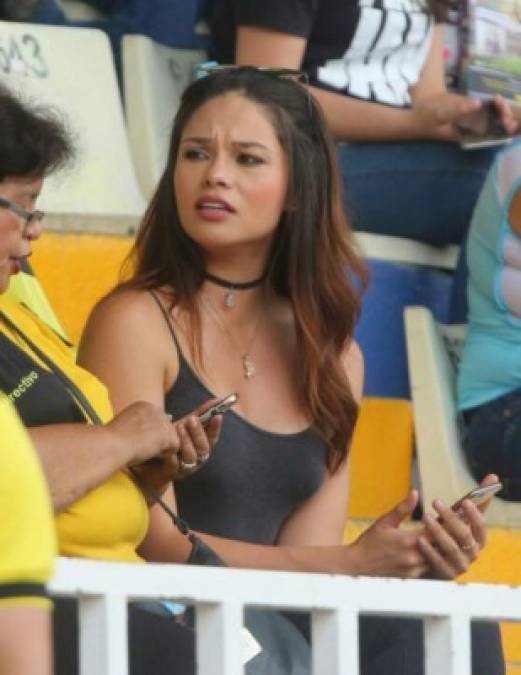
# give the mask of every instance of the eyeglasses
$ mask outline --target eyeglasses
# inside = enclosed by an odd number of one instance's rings
[[[276,78],[293,80],[302,84],[309,84],[308,74],[306,72],[294,69],[258,66],[251,66],[232,64],[220,64],[214,61],[210,61],[194,65],[194,75],[195,79],[199,79],[205,77],[214,73],[231,71],[241,69],[252,69]]]
[[[45,215],[43,211],[37,210],[29,211],[8,199],[0,197],[0,208],[6,208],[23,220],[24,224],[22,232],[25,235],[31,224],[42,221]]]

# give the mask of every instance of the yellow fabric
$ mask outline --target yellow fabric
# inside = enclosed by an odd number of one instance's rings
[[[66,338],[65,332],[59,322],[42,288],[38,279],[33,275],[22,272],[11,278],[7,293],[16,300],[24,304],[28,307],[48,325],[59,334]]]
[[[77,342],[81,335],[84,324],[95,303],[115,286],[118,280],[121,266],[133,243],[133,238],[95,234],[86,234],[45,232],[39,241],[35,242],[31,264],[63,326],[73,342]]]
[[[376,518],[385,513],[406,497],[411,487],[413,444],[413,416],[411,402],[407,400],[375,398],[363,398],[350,450],[350,478],[348,516],[352,518]]]
[[[10,598],[0,599],[0,610],[7,607],[27,607],[49,609],[51,608],[53,603],[49,598],[41,597],[16,597]]]
[[[56,518],[60,555],[119,561],[141,561],[135,550],[148,529],[148,509],[144,497],[126,473],[120,472],[74,504]],[[64,344],[46,324],[11,298],[0,295],[0,309],[79,387],[103,421],[111,419],[112,411],[106,388],[92,375],[74,363],[73,350]],[[0,329],[34,358],[23,342],[15,336],[0,322]]]
[[[0,585],[16,583],[46,583],[52,574],[56,552],[56,538],[51,506],[47,488],[41,467],[28,437],[13,408],[5,396],[0,395],[0,427],[1,431],[0,450],[0,546]],[[22,598],[2,599],[2,606],[24,603],[35,607],[46,603],[42,598]]]

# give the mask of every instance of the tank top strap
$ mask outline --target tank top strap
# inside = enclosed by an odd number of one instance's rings
[[[170,316],[157,294],[154,290],[148,291],[158,306],[163,317],[166,323],[175,345],[178,352],[180,359],[182,356],[182,351],[179,343],[174,329],[172,320]]]

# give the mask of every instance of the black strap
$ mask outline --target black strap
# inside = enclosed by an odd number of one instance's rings
[[[81,408],[85,415],[87,421],[90,420],[92,424],[102,425],[103,423],[99,416],[84,394],[79,388],[59,367],[55,362],[51,359],[22,331],[16,325],[3,311],[0,311],[0,318],[11,331],[18,336],[58,379]],[[156,492],[147,486],[143,484],[138,475],[132,467],[127,468],[136,480],[145,494],[155,502],[159,504],[172,520],[181,532],[189,537],[191,541],[194,536],[185,521],[175,514]]]
[[[182,354],[179,342],[176,335],[173,327],[171,318],[157,294],[154,290],[150,290],[149,292],[158,306],[168,327],[170,333],[172,337],[180,358],[181,358]]]
[[[83,411],[87,421],[89,421],[93,424],[100,425],[102,422],[99,416],[84,394],[78,387],[59,367],[55,362],[51,359],[22,331],[18,327],[3,311],[0,311],[0,318],[9,329],[21,339],[47,368],[51,372],[55,375]]]
[[[0,584],[0,599],[23,597],[37,597],[46,598],[48,595],[44,585],[36,582],[19,582],[15,583]]]

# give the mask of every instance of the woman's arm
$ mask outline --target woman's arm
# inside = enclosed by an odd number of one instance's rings
[[[51,608],[23,606],[0,606],[0,675],[51,675],[53,671],[52,661]]]
[[[461,115],[476,109],[480,104],[459,95],[447,93],[440,73],[443,27],[436,26],[429,54],[419,82],[411,93],[414,101],[423,104],[407,109],[397,108],[334,93],[314,87],[309,88],[322,107],[331,130],[337,140],[376,141],[426,139],[454,139],[454,131],[447,125]],[[240,26],[237,31],[236,62],[244,65],[273,66],[297,69],[301,67],[306,45],[306,38],[254,26]]]
[[[258,545],[206,534],[198,533],[201,538],[218,553],[229,566],[241,568],[381,576],[393,576],[407,578],[417,578],[424,575],[428,569],[424,559],[417,549],[418,533],[398,529],[400,524],[413,510],[418,496],[414,494],[380,519],[352,545]],[[157,505],[150,510],[150,527],[138,553],[151,562],[185,562],[190,554],[191,545],[187,538],[179,532],[165,512]],[[170,488],[164,498],[170,507],[175,510],[174,491]]]
[[[60,512],[102,483],[119,470],[131,464],[138,464],[158,455],[170,456],[178,452],[180,445],[176,428],[169,421],[161,408],[145,402],[138,402],[128,407],[106,425],[68,424],[34,427],[28,431],[40,457],[49,486],[54,510]]]

